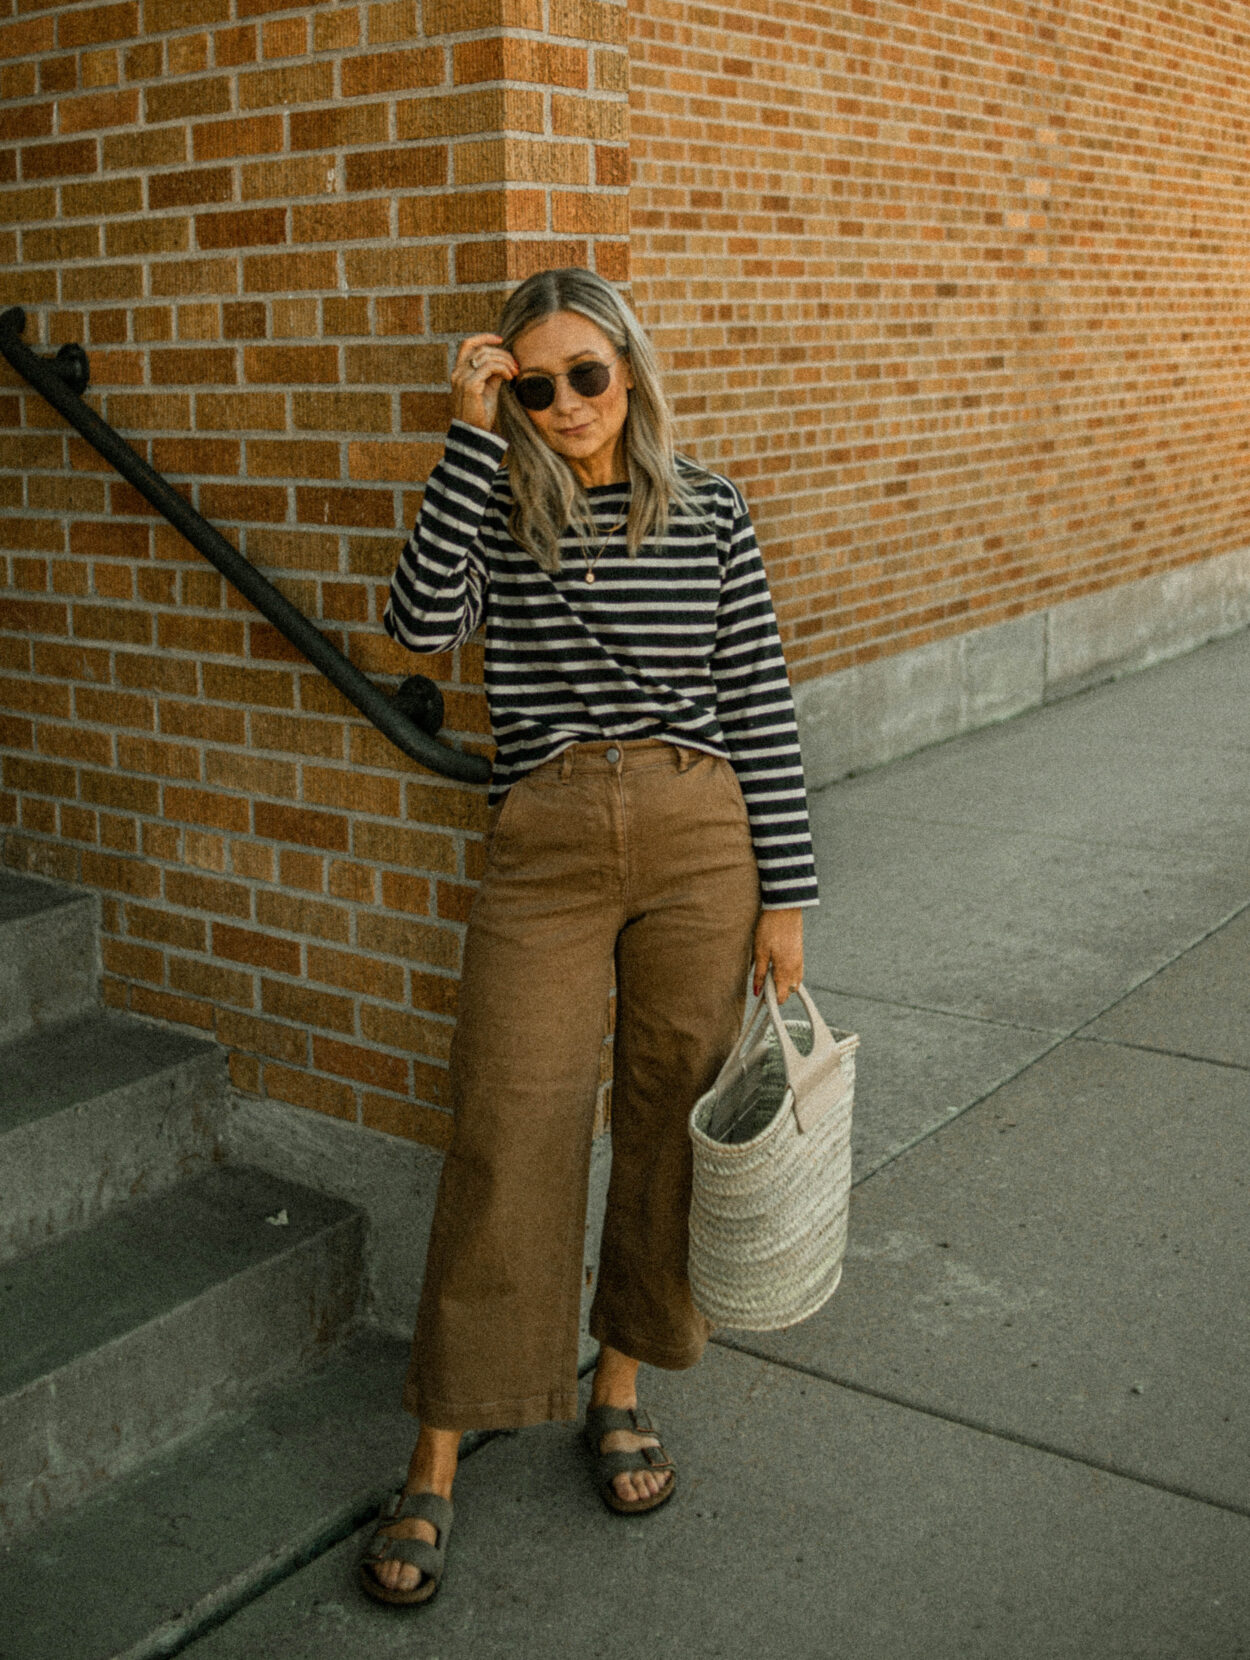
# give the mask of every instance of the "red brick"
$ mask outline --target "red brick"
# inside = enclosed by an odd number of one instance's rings
[[[172,945],[193,951],[204,952],[207,947],[207,924],[199,918],[183,917],[174,913],[129,903],[125,908],[127,933],[132,936],[164,945]]]
[[[150,358],[150,370],[153,385],[228,385],[237,382],[236,358],[233,348],[203,348],[172,347],[152,351]]]
[[[191,27],[203,27],[228,20],[230,16],[230,0],[144,0],[144,26],[148,34],[162,34],[185,30]]]
[[[406,1011],[364,1004],[361,1010],[361,1035],[381,1046],[398,1049],[444,1061],[448,1058],[453,1030],[452,1024],[423,1018]]]
[[[283,207],[267,207],[256,209],[196,216],[196,236],[199,247],[206,250],[282,243],[286,241],[287,208]]]
[[[19,600],[0,597],[0,629],[21,634],[64,635],[68,633],[68,609],[65,604],[53,601]],[[0,521],[9,524],[16,521]]]
[[[346,1033],[354,1031],[354,1005],[350,998],[282,981],[261,979],[261,1003],[265,1013],[294,1021],[304,1026]]]
[[[383,142],[387,139],[389,127],[388,105],[383,102],[367,105],[339,105],[333,108],[318,110],[292,110],[290,118],[290,147],[293,152],[308,150],[333,150],[343,146]]]
[[[245,963],[286,975],[297,976],[301,973],[301,947],[297,941],[279,938],[271,934],[241,929],[218,922],[213,924],[212,943],[214,955],[232,961]]]
[[[432,1109],[418,1102],[364,1091],[362,1095],[361,1120],[366,1127],[384,1133],[402,1137],[441,1150],[450,1146],[455,1121],[449,1112]],[[419,1083],[417,1087],[429,1087]]]
[[[20,158],[22,179],[56,178],[95,173],[98,169],[98,145],[95,139],[77,139],[61,143],[30,144],[23,147]]]
[[[165,980],[165,959],[163,951],[121,940],[105,938],[101,943],[103,965],[106,971],[125,979],[143,981],[161,987]]]
[[[448,176],[448,150],[444,145],[401,145],[378,150],[349,152],[345,158],[346,187],[349,191],[398,190],[420,189],[445,184]]]
[[[145,109],[147,123],[152,124],[226,112],[231,106],[231,81],[225,76],[208,76],[193,80],[177,80],[149,86],[145,91]]]
[[[313,1060],[316,1067],[332,1074],[400,1093],[407,1092],[409,1075],[408,1062],[398,1057],[381,1054],[377,1051],[313,1035]]]
[[[138,115],[139,93],[135,90],[113,90],[60,101],[58,105],[58,130],[62,135],[81,132],[99,132],[108,128],[134,125]]]
[[[378,239],[390,234],[390,200],[381,198],[373,200],[355,199],[343,202],[292,207],[292,240],[303,245],[321,242],[341,242],[350,240]]]
[[[258,522],[280,523],[287,518],[288,505],[286,488],[253,485],[204,483],[200,491],[200,509],[211,522]]]
[[[241,74],[238,78],[238,97],[240,109],[257,109],[272,106],[299,106],[330,100],[334,95],[334,65],[328,58],[305,64],[279,68],[268,68]]]
[[[115,675],[119,684],[133,688],[145,688],[184,695],[194,695],[197,690],[196,664],[163,656],[155,657],[140,653],[118,653],[115,663]]]
[[[264,1083],[266,1094],[276,1099],[345,1119],[356,1120],[355,1092],[349,1084],[339,1084],[311,1073],[293,1070],[270,1063],[264,1067]],[[240,0],[248,6],[290,4],[293,0]]]
[[[254,804],[254,834],[279,842],[294,843],[323,850],[346,851],[349,843],[348,818],[340,814],[303,809],[259,801]]]
[[[283,125],[281,115],[238,117],[196,125],[191,131],[195,161],[236,160],[242,156],[255,156],[279,153],[283,148]]]
[[[238,883],[181,870],[170,870],[165,873],[165,897],[170,903],[185,909],[202,911],[221,916],[240,918],[250,918],[252,908],[250,890]]]
[[[465,42],[453,47],[454,79],[457,85],[486,81],[527,82],[546,87],[585,88],[588,84],[588,65],[586,49],[528,39],[496,35],[492,37]]]
[[[246,379],[251,383],[332,384],[339,378],[337,349],[331,346],[308,345],[304,346],[244,346],[244,366]]]
[[[216,1034],[219,1041],[232,1047],[297,1065],[307,1063],[309,1041],[305,1031],[277,1022],[263,1020],[235,1010],[221,1010],[217,1021]]]
[[[164,787],[163,802],[163,815],[167,820],[184,822],[196,826],[211,826],[221,830],[246,833],[250,828],[250,804],[247,798],[169,784]]]
[[[402,1001],[404,993],[404,969],[398,965],[379,962],[375,957],[335,950],[310,944],[307,948],[307,976],[309,980],[393,1002]]]
[[[249,974],[200,960],[171,955],[169,959],[169,983],[174,990],[192,994],[210,1001],[215,1007],[224,1004],[250,1010],[254,1005],[253,977]]]
[[[124,0],[121,4],[103,5],[99,4],[62,11],[58,19],[58,44],[62,49],[92,46],[108,41],[133,39],[139,34],[139,11],[137,0]]]
[[[133,778],[119,772],[96,773],[85,767],[80,776],[80,793],[83,800],[91,804],[121,809],[150,816],[156,815],[159,810],[159,786],[154,780]]]
[[[51,52],[54,45],[54,19],[47,14],[0,26],[0,59],[11,60],[35,57]],[[16,89],[5,88],[4,93],[6,97],[20,96]]]
[[[80,520],[71,525],[70,548],[73,553],[103,557],[133,560],[146,559],[149,549],[149,528],[145,525],[126,524],[113,520]]]
[[[143,610],[121,607],[102,607],[76,604],[73,611],[74,635],[81,639],[110,641],[115,643],[146,644],[151,643],[152,629],[152,617]]]
[[[303,522],[358,527],[364,525],[397,527],[393,499],[389,492],[360,489],[309,486],[296,488],[296,516]]]
[[[48,718],[68,719],[71,715],[69,686],[8,676],[0,678],[0,707],[10,710],[22,711]]]
[[[439,48],[427,47],[406,51],[394,51],[346,57],[341,62],[342,96],[352,98],[419,87],[428,87],[440,84],[444,80],[443,53]]]
[[[117,739],[118,765],[130,771],[183,780],[198,779],[200,770],[199,750],[191,746],[167,742],[156,738],[134,737],[120,733]]]
[[[6,787],[20,791],[56,797],[76,798],[77,793],[75,768],[48,761],[37,760],[15,755],[3,757],[3,776]]]
[[[102,724],[112,727],[130,727],[151,731],[155,723],[155,706],[150,697],[127,693],[111,688],[107,691],[89,687],[80,687],[75,691],[74,704],[77,720]],[[68,696],[68,687],[60,688]]]
[[[244,711],[201,703],[178,703],[164,698],[159,705],[160,729],[170,735],[196,738],[212,742],[244,745],[247,740],[247,718]]]
[[[179,206],[193,206],[231,201],[233,194],[233,172],[229,167],[211,168],[200,167],[153,175],[147,181],[149,209],[160,211]]]
[[[261,670],[239,666],[206,663],[203,668],[204,695],[212,700],[248,705],[261,704],[271,707],[294,707],[294,685],[290,672]]]
[[[172,994],[136,985],[131,991],[128,1006],[134,1012],[155,1019],[189,1026],[207,1031],[213,1029],[215,1012],[213,1005],[202,1000]]]
[[[161,873],[159,868],[143,859],[125,858],[110,854],[95,852],[83,852],[81,867],[81,880],[88,886],[141,898],[156,898],[160,891]]]

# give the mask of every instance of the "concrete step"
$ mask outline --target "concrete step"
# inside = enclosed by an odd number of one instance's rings
[[[131,1470],[161,1447],[202,1427],[212,1414],[245,1401],[274,1380],[325,1353],[357,1316],[364,1220],[353,1207],[247,1167],[221,1166],[191,1177],[157,1195],[117,1208],[98,1222],[11,1261],[0,1272],[0,1538],[11,1537],[83,1501],[98,1486]]]
[[[225,1412],[197,1435],[155,1458],[72,1513],[0,1549],[0,1654],[7,1660],[139,1660],[176,1653],[190,1640],[353,1531],[377,1509],[382,1495],[402,1482],[416,1427],[398,1406],[408,1347],[403,1340],[367,1332],[352,1339],[321,1370],[268,1391],[246,1411]]]
[[[120,1202],[159,1191],[213,1159],[227,1106],[225,1053],[214,1044],[112,1012],[96,1011],[58,1025],[40,1027],[0,1046],[0,1264],[64,1233],[96,1222]]]
[[[67,1020],[94,1007],[97,998],[99,977],[97,927],[97,896],[0,870],[0,1042],[8,1041],[35,1027]]]

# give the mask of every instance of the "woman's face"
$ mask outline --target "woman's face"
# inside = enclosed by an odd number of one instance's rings
[[[562,311],[552,314],[525,330],[512,344],[511,350],[522,376],[541,373],[555,380],[555,399],[544,411],[523,411],[546,444],[565,459],[585,487],[628,480],[623,432],[628,412],[628,391],[635,385],[627,358],[618,357],[612,343],[598,326],[580,314]],[[569,370],[593,360],[612,367],[612,379],[605,393],[587,399],[576,393],[566,378]]]

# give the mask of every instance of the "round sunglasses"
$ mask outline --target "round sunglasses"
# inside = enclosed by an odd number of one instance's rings
[[[606,393],[612,378],[611,364],[595,360],[574,366],[565,376],[528,375],[508,383],[518,402],[527,410],[540,411],[548,409],[555,400],[557,379],[565,378],[575,393],[582,398],[596,398]]]

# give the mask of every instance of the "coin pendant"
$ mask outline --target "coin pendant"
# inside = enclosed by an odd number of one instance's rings
[[[593,572],[588,570],[585,574],[584,582],[592,583],[596,580]]]

